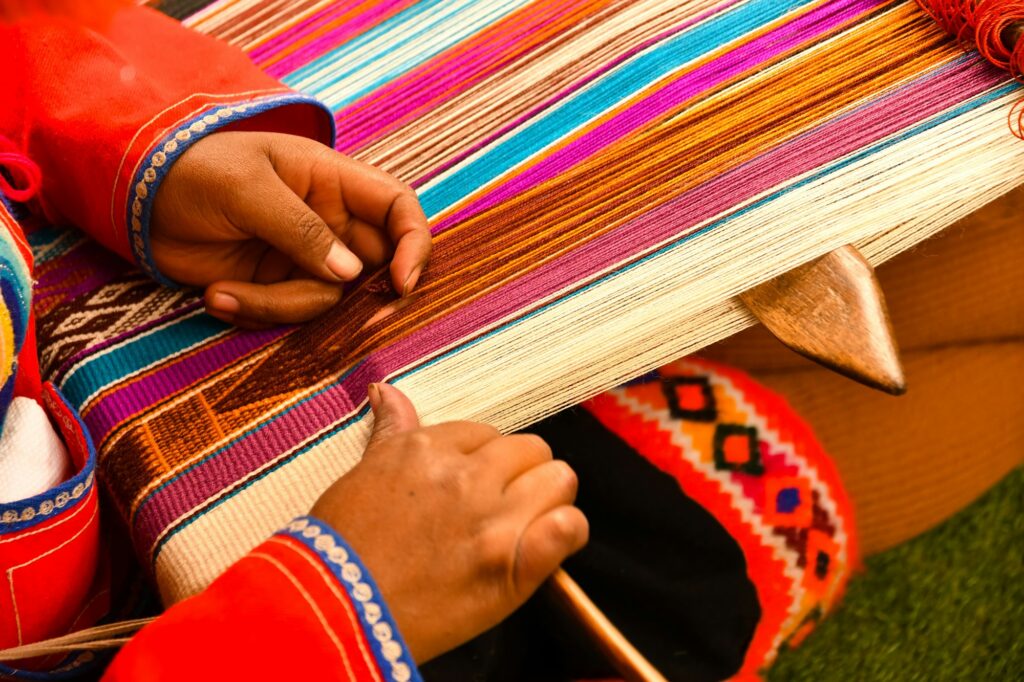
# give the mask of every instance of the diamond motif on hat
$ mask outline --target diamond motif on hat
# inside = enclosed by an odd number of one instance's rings
[[[787,476],[777,476],[766,479],[763,516],[765,523],[775,526],[803,528],[809,527],[813,520],[813,499],[810,487],[807,481],[797,477]]]
[[[718,424],[715,430],[713,445],[713,454],[717,470],[728,470],[755,475],[762,475],[764,471],[760,450],[759,436],[756,428],[739,424]]]
[[[706,377],[663,377],[661,384],[663,393],[667,401],[670,413],[674,418],[678,419],[702,422],[714,422],[717,417],[717,408],[712,387]]]

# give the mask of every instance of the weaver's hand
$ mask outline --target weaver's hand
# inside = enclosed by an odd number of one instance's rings
[[[500,622],[522,604],[566,557],[582,548],[588,537],[587,520],[573,504],[578,481],[566,463],[552,460],[549,446],[533,434],[502,437],[493,427],[458,421],[419,429],[415,409],[399,390],[382,383],[369,391],[375,416],[374,432],[362,461],[323,494],[310,513],[336,528],[357,551],[378,584],[415,659],[419,664],[451,649]]]
[[[374,269],[391,259],[390,276],[397,293],[409,294],[428,260],[431,244],[426,219],[413,190],[390,175],[342,155],[310,139],[283,134],[251,132],[219,132],[196,142],[173,166],[157,192],[150,229],[151,250],[157,267],[169,278],[186,285],[206,287],[206,310],[223,321],[251,327],[304,321],[323,313],[341,299],[342,283],[356,278],[365,266]]]

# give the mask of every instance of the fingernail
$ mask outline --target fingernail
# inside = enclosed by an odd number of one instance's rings
[[[325,263],[328,269],[338,278],[345,281],[349,281],[356,278],[363,268],[363,264],[357,256],[339,243],[335,242],[331,247],[326,259]]]
[[[422,270],[422,266],[417,266],[407,277],[403,284],[402,295],[404,297],[408,295],[415,287],[417,283]]]
[[[372,410],[376,413],[379,409],[381,404],[382,398],[379,386],[375,383],[370,383],[368,387],[368,399]]]
[[[240,303],[235,297],[225,293],[217,292],[211,297],[210,306],[219,312],[231,314],[237,313],[240,309]]]

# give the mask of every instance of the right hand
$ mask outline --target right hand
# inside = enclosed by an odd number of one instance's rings
[[[585,546],[588,536],[587,519],[573,504],[577,487],[576,475],[565,463],[552,459],[550,448],[536,435],[503,436],[492,427],[472,422],[454,422],[420,428],[414,406],[397,388],[378,383],[369,389],[375,420],[373,433],[361,462],[324,492],[310,513],[333,527],[346,538],[372,573],[416,662],[422,663],[493,627],[517,609],[567,557]]]
[[[150,230],[150,242],[154,261],[162,273],[181,284],[204,287],[207,312],[225,322],[250,327],[303,322],[325,312],[342,299],[342,283],[354,280],[366,266],[375,269],[389,262],[392,286],[403,297],[414,290],[431,252],[431,238],[426,218],[413,190],[385,172],[352,159],[308,138],[276,133],[232,131],[215,133],[195,142],[170,168],[156,195]]]

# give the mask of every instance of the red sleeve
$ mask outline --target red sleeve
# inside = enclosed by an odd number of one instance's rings
[[[333,115],[314,99],[294,92],[257,69],[242,52],[229,45],[190,30],[147,7],[127,7],[99,25],[86,25],[66,16],[34,15],[0,25],[0,131],[42,168],[42,189],[37,202],[50,221],[74,224],[117,253],[136,262],[157,279],[170,284],[155,271],[148,249],[148,224],[154,195],[170,166],[196,139],[225,128],[270,130],[307,136],[330,145],[334,141]]]
[[[318,520],[304,516],[241,559],[201,593],[176,605],[134,637],[115,659],[102,681],[107,682],[191,680],[196,682],[267,679],[269,670],[275,679],[399,682],[421,678],[371,577],[342,538]]]
[[[0,573],[3,583],[0,593],[0,649],[15,647],[58,636],[93,624],[109,610],[109,576],[101,545],[99,504],[94,475],[95,455],[84,427],[73,409],[52,385],[46,383],[42,388],[41,402],[67,449],[73,463],[74,475],[56,487],[30,498],[0,503]],[[52,655],[27,661],[0,663],[0,679],[40,679],[69,674],[75,669],[85,669],[96,658],[90,651],[67,655]]]

